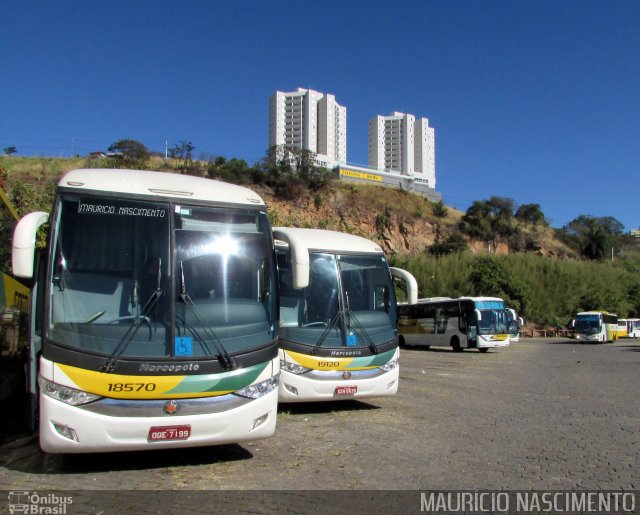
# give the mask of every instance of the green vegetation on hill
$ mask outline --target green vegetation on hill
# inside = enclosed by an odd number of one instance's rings
[[[370,185],[357,185],[337,181],[331,172],[315,166],[315,157],[312,152],[273,147],[260,162],[250,166],[241,159],[217,157],[206,160],[192,160],[194,146],[186,140],[172,148],[169,160],[155,155],[133,140],[120,140],[110,146],[111,156],[86,158],[26,158],[7,155],[0,158],[0,182],[20,216],[35,210],[49,211],[57,179],[69,170],[83,167],[104,168],[134,167],[208,177],[251,187],[267,198],[272,224],[333,229],[356,234],[378,241],[395,265],[408,269],[417,277],[421,297],[472,295],[494,295],[502,297],[528,320],[545,325],[565,325],[579,309],[606,309],[624,316],[640,316],[640,257],[638,240],[622,232],[622,225],[612,217],[596,218],[582,215],[561,229],[550,228],[538,204],[516,206],[513,200],[499,197],[475,201],[465,214],[406,191]],[[0,269],[9,273],[11,237],[15,222],[3,207],[0,211]]]
[[[397,258],[393,260],[394,265],[410,270],[418,282],[420,297],[476,295],[499,296],[528,320],[542,325],[565,326],[579,310],[600,309],[614,312],[623,317],[640,315],[640,261],[632,259],[601,262],[570,260],[562,260],[530,253],[501,255],[475,254],[466,252],[453,254],[436,259],[425,254],[415,257]]]

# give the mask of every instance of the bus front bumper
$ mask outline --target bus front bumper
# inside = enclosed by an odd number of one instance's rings
[[[232,443],[272,436],[276,426],[277,404],[277,389],[257,399],[234,400],[231,409],[219,410],[214,404],[225,403],[222,398],[188,399],[176,399],[177,403],[186,405],[182,411],[192,414],[164,414],[162,408],[166,401],[130,401],[123,403],[111,399],[92,411],[91,405],[73,406],[44,395],[40,395],[40,445],[43,451],[51,453],[72,453],[126,451],[213,445]],[[212,405],[207,413],[207,400]],[[222,397],[229,398],[231,394]]]
[[[279,402],[288,402],[331,401],[368,398],[393,395],[397,393],[399,378],[399,366],[387,372],[377,369],[350,372],[342,371],[321,371],[313,370],[308,373],[298,375],[281,369],[281,374],[279,388]]]

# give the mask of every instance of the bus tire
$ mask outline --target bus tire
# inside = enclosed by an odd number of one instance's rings
[[[484,353],[488,352],[489,348],[484,347],[486,348],[478,348],[479,352]]]
[[[460,343],[460,342],[457,336],[454,336],[451,340],[451,346],[454,352],[461,352],[462,350]]]
[[[400,335],[398,340],[399,346],[403,348],[406,347],[406,343],[404,337],[401,335]]]

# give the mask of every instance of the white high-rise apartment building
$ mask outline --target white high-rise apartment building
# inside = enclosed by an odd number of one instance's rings
[[[321,93],[310,89],[299,88],[294,92],[283,92],[277,91],[270,97],[269,110],[269,146],[281,145],[310,150],[317,154],[318,162],[329,167],[341,162],[346,162],[347,149],[346,132],[346,107],[338,105],[334,95]]]
[[[427,118],[416,119],[414,115],[394,112],[388,116],[377,116],[369,120],[369,134],[368,163],[369,167],[382,171],[393,172],[411,176],[428,184],[428,186],[435,189],[435,129],[429,126]]]

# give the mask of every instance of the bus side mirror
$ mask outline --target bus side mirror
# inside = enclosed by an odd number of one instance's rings
[[[416,280],[414,276],[409,272],[403,269],[394,267],[390,267],[390,271],[392,276],[401,279],[405,283],[407,291],[407,300],[408,304],[416,304],[418,297],[418,285]]]
[[[294,289],[301,289],[307,287],[309,283],[310,268],[309,261],[309,252],[304,242],[297,236],[288,231],[286,227],[273,228],[273,233],[274,237],[284,241],[290,246],[291,259],[292,285]]]
[[[47,222],[49,217],[48,213],[42,212],[34,212],[28,214],[21,218],[14,230],[12,248],[12,271],[15,276],[25,278],[32,278],[34,271],[34,257],[37,232],[40,226]]]
[[[521,326],[523,326],[525,323],[523,318],[522,317],[518,317],[518,324]]]
[[[474,310],[476,317],[477,321],[480,321],[482,318],[480,310],[476,309]]]

